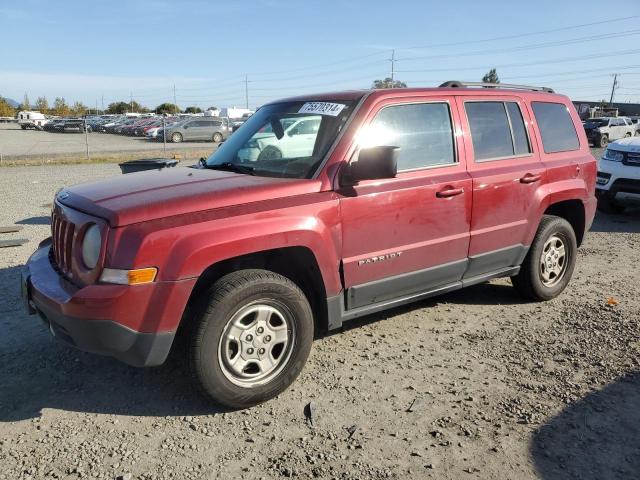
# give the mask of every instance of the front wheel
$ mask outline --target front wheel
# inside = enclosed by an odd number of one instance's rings
[[[218,143],[222,142],[223,138],[223,136],[221,133],[217,132],[213,134],[212,140],[214,143]]]
[[[554,299],[565,289],[571,278],[575,266],[577,247],[575,233],[572,227],[564,218],[548,215],[544,215],[540,224],[538,230],[527,255],[521,266],[519,274],[511,278],[513,286],[526,298],[539,301]]]
[[[291,280],[270,271],[249,269],[231,273],[218,280],[209,291],[198,318],[193,325],[190,350],[192,370],[204,390],[214,401],[232,408],[248,408],[272,398],[284,391],[296,378],[304,366],[311,348],[314,328],[312,311],[305,295]]]
[[[183,141],[183,138],[181,134],[177,132],[171,135],[171,141],[174,143],[179,143]]]

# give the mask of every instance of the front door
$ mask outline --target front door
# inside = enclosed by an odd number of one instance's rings
[[[538,153],[532,149],[528,128],[531,124],[525,104],[517,97],[499,97],[466,96],[457,98],[460,111],[465,113],[466,119],[463,124],[465,143],[469,158],[468,169],[473,181],[473,204],[469,255],[470,263],[464,278],[471,278],[484,274],[519,265],[526,255],[529,233],[533,227],[530,223],[535,217],[539,203],[536,199],[536,193],[545,180],[545,170]]]
[[[362,181],[356,186],[339,188],[343,239],[343,273],[347,296],[346,309],[353,309],[433,290],[460,282],[467,265],[471,204],[471,182],[464,164],[462,146],[456,144],[454,132],[456,113],[450,97],[426,98],[412,98],[402,99],[387,99],[380,102],[365,121],[357,139],[360,148],[378,145],[399,146],[398,175],[392,179]]]

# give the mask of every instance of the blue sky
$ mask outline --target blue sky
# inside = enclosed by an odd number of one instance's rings
[[[46,96],[51,104],[56,95],[93,106],[131,98],[151,107],[173,99],[174,83],[179,106],[245,106],[245,74],[248,78],[249,103],[252,108],[277,97],[310,92],[370,87],[372,80],[389,76],[391,49],[395,49],[397,78],[413,86],[433,86],[449,79],[478,81],[490,67],[496,67],[503,82],[547,85],[576,99],[595,100],[609,97],[613,73],[621,74],[616,101],[640,101],[640,1],[619,0],[614,3],[588,0],[492,1],[431,1],[247,0],[243,1],[193,0],[130,0],[90,1],[0,0],[0,95],[20,101],[26,91],[33,102],[39,96]]]

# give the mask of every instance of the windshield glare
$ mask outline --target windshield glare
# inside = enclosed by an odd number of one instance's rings
[[[206,168],[219,168],[230,165],[250,168],[253,174],[263,176],[298,178],[311,178],[353,110],[350,102],[330,102],[339,105],[339,113],[335,115],[327,114],[317,109],[311,113],[299,113],[310,109],[304,107],[312,102],[288,102],[268,105],[261,108],[253,115],[206,160]],[[316,102],[313,106],[329,104],[327,102]]]

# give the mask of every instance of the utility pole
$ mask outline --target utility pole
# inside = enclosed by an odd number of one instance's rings
[[[249,75],[245,74],[245,108],[247,109],[249,108],[248,89],[248,76]]]
[[[101,103],[102,111],[104,114],[104,95],[102,95],[101,98]]]
[[[173,86],[173,96],[174,110],[177,110],[176,91],[176,88],[174,83]],[[176,114],[179,112],[175,111],[174,114]]]
[[[133,94],[131,91],[130,96],[130,110],[132,114],[133,112]]]
[[[395,49],[392,49],[390,63],[391,61],[391,76],[392,86],[394,82],[395,64],[396,60],[395,59]]]
[[[618,74],[616,73],[612,75],[614,77],[611,93],[609,104],[612,104],[613,102],[615,91],[617,87],[617,78]]]

